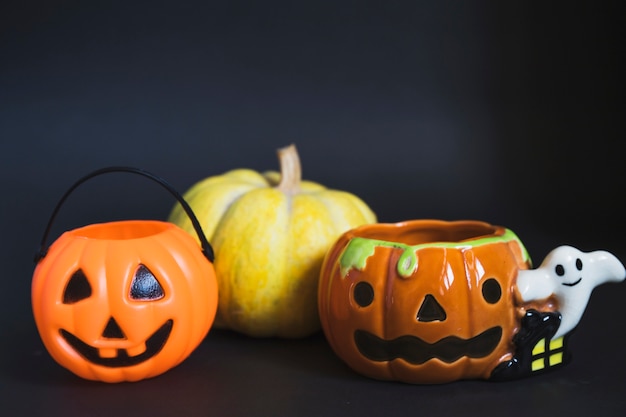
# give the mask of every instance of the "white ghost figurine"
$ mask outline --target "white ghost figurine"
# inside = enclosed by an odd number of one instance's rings
[[[598,285],[609,282],[620,282],[626,278],[626,270],[622,263],[613,255],[606,251],[583,252],[571,246],[560,246],[550,252],[538,268],[531,270],[520,270],[517,279],[517,287],[524,302],[543,300],[553,295],[559,303],[558,309],[562,316],[562,321],[553,339],[556,339],[568,333],[576,327],[586,307],[592,291]]]

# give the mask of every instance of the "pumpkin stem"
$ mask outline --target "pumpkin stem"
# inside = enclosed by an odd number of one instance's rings
[[[280,183],[275,187],[286,194],[291,195],[298,193],[300,190],[300,184],[302,176],[301,173],[301,165],[298,153],[294,144],[278,149],[277,153],[279,158],[281,175]]]

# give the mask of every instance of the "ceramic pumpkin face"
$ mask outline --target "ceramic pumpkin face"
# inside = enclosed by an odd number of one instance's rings
[[[362,226],[343,234],[326,256],[320,279],[318,303],[323,330],[331,346],[338,356],[356,371],[372,378],[417,383],[439,383],[468,378],[488,378],[495,367],[513,355],[512,338],[519,324],[513,297],[514,280],[519,269],[528,269],[530,261],[519,239],[509,230],[480,222],[451,222],[418,220],[395,224],[381,224]]]
[[[154,221],[125,221],[92,225],[66,232],[52,244],[47,254],[36,266],[32,284],[32,306],[38,330],[46,348],[57,362],[83,378],[108,382],[133,381],[158,375],[181,362],[198,346],[210,328],[215,316],[217,305],[217,283],[212,264],[201,253],[197,243],[188,233],[170,223]]]

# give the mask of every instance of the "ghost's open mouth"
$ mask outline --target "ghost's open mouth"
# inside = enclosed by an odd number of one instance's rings
[[[100,354],[100,350],[87,344],[66,330],[61,329],[60,332],[63,337],[72,348],[87,360],[95,364],[108,367],[126,367],[135,365],[146,361],[160,352],[168,339],[173,326],[173,320],[169,319],[145,341],[145,350],[143,352],[133,355],[126,349],[118,349],[112,357],[107,356],[105,357]]]
[[[561,284],[563,285],[571,287],[576,285],[580,283],[582,281],[582,277],[580,278],[574,282],[570,283],[564,282]]]

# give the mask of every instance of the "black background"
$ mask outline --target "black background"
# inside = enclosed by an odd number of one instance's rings
[[[79,177],[102,166],[127,165],[143,168],[163,177],[182,192],[200,179],[242,166],[260,171],[278,168],[275,149],[294,142],[299,149],[305,178],[359,195],[385,223],[418,218],[477,219],[510,227],[521,237],[536,265],[553,247],[568,243],[583,250],[606,249],[626,260],[623,144],[624,134],[624,13],[614,3],[413,1],[209,2],[28,1],[3,3],[0,15],[0,165],[3,292],[0,307],[0,406],[9,415],[301,415],[529,415],[533,413],[625,415],[626,361],[623,352],[625,286],[621,284],[597,288],[571,344],[575,361],[557,372],[510,383],[466,381],[438,386],[418,386],[370,380],[353,373],[336,358],[321,334],[301,340],[252,339],[225,331],[213,330],[185,363],[156,378],[135,383],[107,384],[84,381],[64,370],[50,358],[39,340],[30,309],[32,259],[51,211],[63,192]],[[52,234],[86,224],[125,218],[165,218],[173,203],[169,195],[144,179],[111,174],[76,191],[57,220]]]

